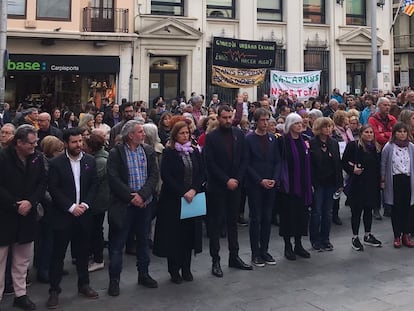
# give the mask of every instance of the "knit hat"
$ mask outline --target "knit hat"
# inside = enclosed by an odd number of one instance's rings
[[[292,125],[299,122],[303,122],[303,120],[301,116],[299,114],[295,113],[291,113],[286,117],[285,124],[285,131],[283,132],[287,133],[289,132]]]

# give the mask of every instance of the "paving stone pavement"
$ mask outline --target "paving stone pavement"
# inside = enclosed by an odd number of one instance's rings
[[[108,277],[107,269],[91,273],[91,286],[98,290],[101,298],[92,301],[78,296],[76,290],[76,272],[74,266],[70,264],[69,257],[65,265],[71,274],[63,278],[59,310],[118,310],[190,310],[199,311],[226,310],[240,310],[315,311],[319,310],[350,311],[414,310],[414,249],[403,248],[398,250],[392,247],[393,238],[390,218],[385,218],[381,221],[373,220],[373,232],[383,243],[383,248],[365,247],[365,252],[357,252],[351,249],[351,239],[350,212],[348,207],[342,207],[340,213],[344,224],[340,226],[332,225],[331,241],[335,248],[332,252],[311,252],[312,259],[299,259],[293,262],[285,260],[283,256],[283,241],[278,235],[278,228],[273,226],[269,252],[276,258],[277,266],[255,267],[253,271],[240,271],[228,268],[227,263],[228,256],[227,241],[221,239],[221,260],[224,276],[220,279],[210,275],[211,263],[208,250],[208,240],[204,239],[204,252],[193,259],[193,269],[194,281],[177,285],[170,282],[165,259],[153,257],[150,267],[150,273],[159,283],[159,289],[148,289],[137,285],[137,276],[134,257],[125,255],[121,284],[121,296],[114,298],[107,295]],[[44,310],[48,292],[48,286],[34,282],[28,290],[28,294],[37,305],[37,310]],[[250,261],[250,249],[248,233],[248,227],[239,227],[240,256],[246,261]],[[5,297],[0,305],[1,310],[12,310],[13,296]],[[310,244],[307,237],[304,241],[304,246],[310,249]]]

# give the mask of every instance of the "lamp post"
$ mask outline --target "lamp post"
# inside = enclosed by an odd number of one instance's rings
[[[0,111],[3,111],[5,96],[5,80],[6,68],[7,64],[5,63],[6,59],[5,54],[6,54],[7,34],[7,0],[0,0]]]
[[[376,15],[377,7],[377,0],[371,0],[371,66],[372,86],[372,90],[377,89],[378,89],[377,67],[378,60],[377,59],[377,13]]]

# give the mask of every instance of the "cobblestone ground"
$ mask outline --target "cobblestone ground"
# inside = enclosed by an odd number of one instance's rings
[[[125,256],[121,285],[121,296],[114,298],[107,295],[108,277],[107,269],[91,273],[91,285],[100,293],[100,298],[93,301],[78,297],[76,289],[76,271],[69,261],[65,264],[71,275],[64,277],[62,284],[63,291],[60,297],[60,310],[67,310],[201,310],[278,310],[282,311],[293,310],[364,310],[414,310],[414,249],[403,248],[398,250],[393,248],[392,243],[393,239],[390,218],[385,218],[381,221],[373,220],[373,233],[384,243],[382,248],[365,247],[365,252],[357,252],[351,249],[350,210],[346,207],[342,207],[340,213],[344,224],[340,226],[333,225],[331,236],[334,251],[318,253],[312,250],[312,259],[299,259],[293,262],[285,260],[283,256],[283,242],[279,236],[277,227],[272,227],[270,251],[277,260],[277,265],[254,269],[254,271],[240,271],[228,268],[227,263],[228,254],[226,241],[222,239],[222,265],[224,276],[221,280],[211,275],[211,262],[208,251],[208,240],[204,238],[204,252],[193,259],[194,282],[177,285],[170,282],[165,260],[153,256],[149,272],[159,283],[159,289],[148,289],[137,285],[137,275],[134,258],[130,256]],[[48,286],[34,282],[28,291],[38,310],[44,310],[47,297]],[[250,250],[248,232],[248,227],[239,227],[240,256],[246,261],[250,261]],[[4,297],[0,307],[3,310],[11,310],[13,297]],[[310,242],[306,238],[303,245],[310,249]]]

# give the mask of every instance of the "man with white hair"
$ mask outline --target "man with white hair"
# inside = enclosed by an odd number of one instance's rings
[[[158,168],[156,162],[156,153],[152,147],[144,143],[145,134],[142,121],[130,120],[124,124],[121,131],[122,143],[116,146],[110,151],[107,164],[108,181],[112,199],[108,211],[109,233],[109,273],[110,281],[108,291],[109,296],[118,296],[120,292],[119,285],[122,268],[122,255],[130,230],[134,230],[137,240],[137,246],[136,250],[138,275],[138,284],[151,288],[157,288],[159,284],[148,274],[148,267],[150,262],[148,241],[150,224],[152,215],[150,205],[152,197],[158,182]]]

